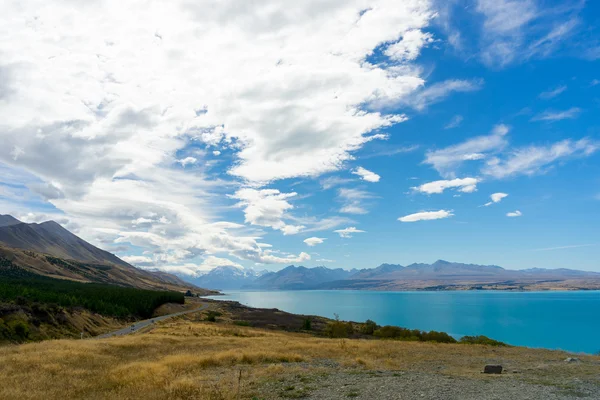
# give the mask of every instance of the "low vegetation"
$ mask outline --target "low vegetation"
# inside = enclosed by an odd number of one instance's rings
[[[157,307],[166,303],[185,303],[183,294],[175,292],[155,291],[101,284],[84,283],[50,278],[31,273],[13,265],[7,259],[0,259],[0,341],[21,342],[29,340],[37,340],[57,336],[43,333],[42,325],[55,327],[54,332],[58,333],[63,327],[71,325],[69,319],[72,310],[84,310],[104,316],[123,319],[138,318],[149,318]],[[35,330],[37,335],[29,334]]]
[[[223,315],[218,323],[206,322],[206,312],[159,323],[151,332],[99,340],[60,340],[0,348],[0,399],[62,399],[67,398],[110,399],[264,399],[305,397],[318,388],[318,378],[342,370],[368,378],[380,371],[415,371],[480,380],[490,378],[479,373],[485,363],[501,363],[509,371],[518,370],[522,373],[506,375],[505,379],[580,379],[597,380],[599,356],[580,356],[582,362],[575,367],[564,362],[566,353],[511,347],[498,347],[411,341],[351,339],[337,340],[306,334],[239,326],[224,321],[227,316]],[[354,389],[348,388],[347,397],[355,397]]]

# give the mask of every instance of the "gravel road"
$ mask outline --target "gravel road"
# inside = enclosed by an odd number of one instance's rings
[[[207,308],[209,305],[201,302],[202,305],[196,309],[183,311],[175,313],[153,318],[140,321],[137,322],[128,327],[119,330],[96,336],[96,338],[106,338],[116,336],[120,336],[130,334],[138,331],[157,322],[174,317],[201,311]]]

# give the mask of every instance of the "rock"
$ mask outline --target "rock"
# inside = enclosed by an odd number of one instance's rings
[[[570,357],[564,360],[564,361],[568,363],[577,363],[581,361],[578,358]]]
[[[483,373],[488,374],[501,374],[503,369],[504,368],[500,365],[486,365],[484,368],[484,369]]]

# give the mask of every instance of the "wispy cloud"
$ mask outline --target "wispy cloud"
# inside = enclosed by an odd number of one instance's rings
[[[452,118],[444,127],[444,129],[450,129],[457,128],[462,123],[463,119],[464,119],[462,115],[456,115],[452,117]]]
[[[426,156],[424,163],[429,164],[439,172],[443,177],[454,177],[456,174],[456,169],[462,164],[469,161],[485,159],[488,155],[499,151],[505,147],[508,143],[505,137],[509,131],[509,127],[501,124],[494,127],[490,135],[480,136],[469,139],[462,143],[437,150],[430,150],[426,152]]]
[[[508,217],[518,217],[522,216],[522,215],[521,211],[517,210],[513,212],[509,212],[505,215]]]
[[[580,114],[582,110],[577,107],[573,107],[567,110],[561,111],[548,110],[544,112],[533,117],[530,121],[547,121],[552,122],[567,119],[573,119],[577,118]]]
[[[567,90],[567,86],[566,85],[562,85],[550,90],[542,92],[538,97],[541,99],[548,100],[556,97]]]
[[[351,238],[353,234],[358,233],[364,233],[367,231],[357,229],[356,227],[347,227],[347,228],[336,230],[334,232],[339,234],[340,237],[345,238]]]
[[[419,212],[417,213],[411,214],[398,218],[399,221],[404,222],[414,222],[421,221],[442,219],[450,217],[454,215],[452,210],[440,210],[438,211]]]
[[[442,101],[451,94],[457,92],[472,92],[480,90],[483,86],[484,82],[483,79],[474,79],[470,80],[448,80],[436,83],[417,92],[408,100],[409,105],[420,111],[435,103]]]
[[[530,250],[535,252],[540,251],[549,251],[567,249],[576,248],[589,247],[596,246],[599,244],[597,243],[594,243],[590,244],[585,244],[571,245],[554,247],[542,248]]]
[[[320,182],[322,188],[326,190],[330,189],[334,187],[342,185],[354,181],[351,179],[347,178],[343,178],[336,176],[333,176],[322,179]]]
[[[361,159],[367,159],[375,157],[386,156],[393,156],[398,154],[409,153],[419,149],[419,145],[411,145],[409,146],[405,146],[393,148],[389,148],[388,146],[384,149],[363,155],[360,156]]]
[[[340,210],[341,213],[352,214],[367,214],[368,212],[364,200],[375,198],[372,194],[366,191],[360,189],[352,188],[340,188],[338,191],[338,198],[343,204]]]
[[[483,16],[482,34],[480,44],[480,55],[483,62],[490,67],[504,67],[510,64],[521,62],[533,58],[545,58],[564,48],[566,43],[577,33],[580,21],[576,14],[584,6],[581,1],[568,6],[558,6],[554,8],[543,8],[534,0],[478,0],[475,10]]]
[[[546,146],[530,146],[516,149],[510,152],[508,156],[504,158],[497,157],[489,160],[483,168],[481,172],[486,175],[496,178],[503,178],[515,175],[532,175],[544,172],[556,161],[565,159],[586,157],[591,155],[600,149],[600,143],[592,141],[588,139],[581,139],[577,141],[568,139]]]

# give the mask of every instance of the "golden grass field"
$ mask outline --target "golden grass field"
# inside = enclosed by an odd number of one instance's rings
[[[0,348],[0,399],[210,399],[269,398],[268,393],[261,392],[261,384],[290,375],[326,374],[329,367],[322,360],[338,363],[342,368],[361,370],[423,371],[482,379],[510,378],[541,382],[571,376],[600,383],[600,356],[578,356],[583,362],[577,365],[564,363],[567,353],[554,351],[507,347],[496,348],[476,345],[442,344],[375,340],[329,339],[303,334],[235,326],[225,323],[201,322],[202,314],[163,322],[148,332],[108,339],[72,340],[57,340]],[[484,364],[498,362],[510,371],[519,369],[520,373],[495,377],[479,374]]]

